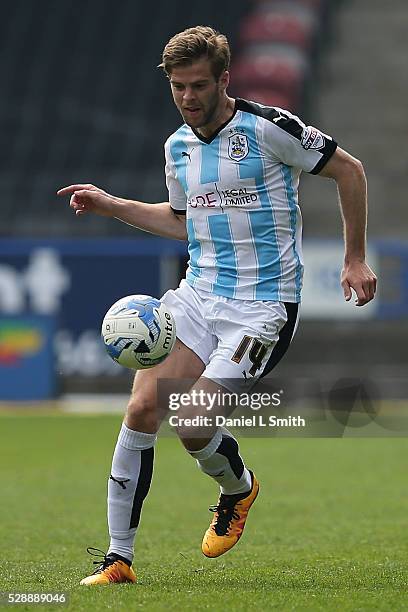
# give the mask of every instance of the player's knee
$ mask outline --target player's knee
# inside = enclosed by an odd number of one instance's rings
[[[126,420],[129,426],[133,429],[138,430],[155,432],[158,428],[158,418],[156,400],[154,396],[144,393],[133,393],[128,403],[126,415]]]

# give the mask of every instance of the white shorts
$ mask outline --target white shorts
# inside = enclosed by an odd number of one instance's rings
[[[168,307],[175,318],[177,337],[201,359],[206,367],[202,376],[215,381],[231,391],[250,389],[259,378],[267,374],[275,366],[285,353],[297,328],[299,304],[273,301],[257,301],[232,299],[193,288],[183,278],[178,289],[167,291],[161,299]]]

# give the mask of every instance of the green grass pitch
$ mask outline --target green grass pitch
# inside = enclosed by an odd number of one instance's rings
[[[137,585],[117,585],[95,588],[79,587],[79,580],[92,570],[91,558],[84,552],[87,545],[105,549],[107,543],[105,509],[106,483],[113,447],[120,424],[119,416],[19,416],[0,416],[1,548],[0,591],[35,592],[66,591],[70,599],[68,606],[46,606],[48,610],[194,610],[224,611],[287,610],[395,611],[408,609],[407,563],[408,555],[407,439],[241,439],[241,451],[249,466],[254,469],[261,483],[260,495],[250,514],[244,536],[234,550],[216,560],[206,559],[200,552],[201,538],[212,516],[206,508],[217,500],[217,487],[200,472],[175,438],[161,438],[157,444],[155,471],[152,488],[143,510],[140,532],[137,537],[135,567],[139,581]],[[17,609],[38,609],[42,606],[25,605]]]

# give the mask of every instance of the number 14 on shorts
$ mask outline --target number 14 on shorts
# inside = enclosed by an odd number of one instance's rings
[[[249,373],[251,376],[255,376],[257,371],[261,368],[263,360],[267,351],[267,346],[261,342],[258,338],[254,338],[247,335],[244,335],[236,350],[231,358],[232,361],[236,363],[240,363],[244,355],[250,346],[248,357],[252,364]]]

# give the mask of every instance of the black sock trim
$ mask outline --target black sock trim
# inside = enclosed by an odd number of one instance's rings
[[[114,560],[119,560],[125,563],[130,567],[131,567],[132,563],[131,561],[124,557],[116,553],[112,552],[107,555],[107,557],[112,558],[116,559]]]
[[[222,436],[222,440],[216,451],[218,453],[226,457],[229,463],[234,474],[238,480],[242,477],[244,470],[244,465],[242,460],[239,454],[239,449],[237,441],[233,438],[228,436]]]
[[[132,511],[129,528],[137,528],[139,524],[141,511],[143,502],[147,495],[150,487],[153,470],[154,447],[149,448],[141,451],[141,463],[138,481],[133,502]]]

